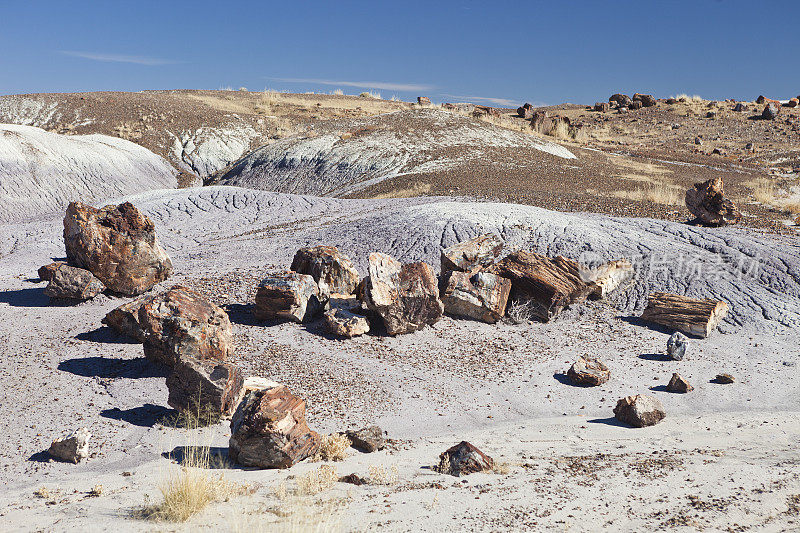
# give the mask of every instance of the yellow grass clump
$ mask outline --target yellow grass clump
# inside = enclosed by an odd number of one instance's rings
[[[338,480],[338,475],[335,467],[330,465],[321,465],[318,469],[312,470],[297,478],[297,493],[300,495],[315,495],[321,492],[328,490],[333,487]]]
[[[645,201],[657,204],[666,205],[682,205],[684,201],[685,192],[681,187],[662,180],[656,180],[632,191],[624,190],[613,193],[614,197],[627,199],[637,201]]]
[[[430,192],[431,188],[431,184],[427,183],[415,182],[408,187],[400,189],[396,189],[388,192],[375,195],[373,198],[377,199],[400,198],[408,198],[422,196]]]
[[[342,434],[322,435],[320,446],[318,450],[312,458],[315,461],[341,461],[347,457],[347,451],[350,447],[352,443],[348,437]]]

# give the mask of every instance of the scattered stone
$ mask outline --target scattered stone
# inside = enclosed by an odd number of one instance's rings
[[[321,295],[317,284],[312,276],[290,271],[286,271],[270,275],[260,282],[255,299],[254,315],[258,320],[279,319],[288,319],[299,323],[309,321],[322,312],[327,304],[327,298]]]
[[[403,265],[388,255],[376,252],[369,255],[369,273],[362,283],[359,296],[368,308],[381,316],[389,336],[416,331],[437,322],[442,316],[444,307],[439,298],[439,292],[436,277],[431,267],[423,262],[412,263]]]
[[[82,460],[87,458],[89,454],[89,442],[91,434],[86,427],[79,429],[66,438],[54,440],[48,450],[48,453],[55,458],[66,462],[70,462],[76,464]]]
[[[263,468],[287,468],[312,455],[318,450],[321,440],[319,434],[309,429],[305,419],[305,401],[291,394],[286,386],[282,385],[265,390],[248,392],[238,407],[231,421],[231,436],[229,442],[229,457],[235,462],[243,466]]]
[[[491,470],[494,466],[494,460],[485,454],[467,441],[462,442],[448,449],[439,456],[439,463],[435,470],[440,473],[459,477],[473,473]]]
[[[754,143],[750,142],[745,145],[745,150],[747,150],[749,152],[754,152],[755,150],[755,148]]]
[[[114,309],[105,315],[101,322],[123,335],[127,336],[140,342],[144,342],[145,335],[139,322],[138,312],[147,297],[141,297],[124,304]]]
[[[733,110],[736,112],[742,112],[747,111],[747,105],[743,103],[740,102],[735,105]]]
[[[384,448],[385,444],[385,439],[384,434],[380,427],[376,425],[372,425],[358,430],[348,430],[345,434],[351,441],[353,447],[367,453],[371,453]]]
[[[765,106],[762,112],[761,118],[767,120],[772,120],[776,118],[780,112],[780,107],[774,103],[770,103]]]
[[[712,150],[712,155],[716,155],[725,156],[727,155],[727,151],[721,148],[717,147]]]
[[[197,414],[201,417],[208,417],[208,421],[216,421],[220,416],[224,417],[232,415],[237,406],[242,393],[243,385],[243,378],[241,370],[232,364],[197,360],[192,358],[184,358],[177,363],[165,381],[169,391],[168,405],[179,411],[186,411]]]
[[[519,117],[528,120],[532,118],[534,110],[533,105],[529,103],[525,103],[525,104],[517,109],[517,113]]]
[[[475,272],[492,264],[503,249],[505,243],[499,236],[492,234],[484,234],[451,246],[443,250],[441,254],[441,270],[443,274],[450,271]]]
[[[41,281],[48,281],[48,282],[52,279],[53,275],[58,268],[63,265],[67,265],[67,262],[57,261],[43,266],[38,269],[37,273]]]
[[[667,416],[666,415],[663,406],[659,400],[653,396],[640,394],[635,396],[630,396],[620,399],[613,411],[616,418],[622,422],[638,428],[655,425]]]
[[[704,299],[697,299],[675,294],[659,292],[649,295],[648,304],[641,317],[642,320],[662,325],[672,329],[703,338],[708,337],[724,318],[728,311],[728,304],[723,301]]]
[[[617,93],[613,95],[609,98],[609,102],[616,103],[618,107],[629,107],[632,102],[631,98],[626,95]]]
[[[678,393],[687,393],[693,390],[693,387],[683,378],[677,373],[673,373],[672,377],[669,382],[666,388],[667,392]]]
[[[64,238],[68,260],[71,264],[89,270],[107,287],[113,292],[126,295],[139,295],[170,276],[173,270],[171,260],[157,240],[153,222],[130,203],[98,209],[79,202],[72,202],[68,206],[64,220]]]
[[[798,107],[799,104],[800,106],[800,98],[792,98],[787,102],[786,106],[790,108]]]
[[[756,99],[756,103],[760,105],[761,104],[765,103],[766,99],[767,100],[763,95],[758,95],[760,96]]]
[[[591,280],[592,273],[574,261],[559,256],[553,259],[531,252],[520,251],[510,254],[486,271],[511,280],[512,284],[511,296],[515,300],[527,302],[532,314],[538,319],[546,322],[558,314],[567,306],[585,301],[596,289],[596,285]]]
[[[143,344],[145,356],[152,361],[172,367],[184,359],[223,361],[232,354],[233,346],[230,321],[224,310],[208,301],[200,294],[186,286],[176,285],[167,291],[144,301],[138,311],[138,320],[145,337]]]
[[[712,226],[719,226],[737,222],[742,216],[733,201],[725,197],[723,187],[723,181],[721,177],[716,177],[704,182],[695,184],[692,188],[688,189],[685,196],[685,202],[687,209],[703,223]]]
[[[361,335],[369,332],[369,324],[366,317],[356,314],[346,309],[338,308],[334,308],[325,312],[324,317],[325,324],[328,330],[331,334],[343,337],[350,338]]]
[[[706,118],[712,119],[716,119],[717,117],[717,112],[715,111],[708,111],[706,115]]]
[[[701,137],[697,136],[696,138],[695,136],[694,143],[697,145],[702,145],[703,142]]]
[[[688,338],[680,332],[674,332],[667,341],[667,354],[672,360],[681,361],[685,356],[686,350],[688,346]]]
[[[417,103],[420,105],[431,105],[431,100],[427,97],[423,96],[419,96],[418,98],[417,96]]]
[[[677,103],[678,101],[677,99],[673,98],[669,98],[664,102],[669,105],[673,105]]]
[[[603,299],[607,297],[623,284],[632,279],[634,275],[634,271],[633,266],[629,260],[625,259],[621,259],[608,262],[594,269],[591,273],[590,279],[596,286],[591,296]]]
[[[609,103],[605,102],[596,102],[594,106],[594,110],[598,112],[608,112],[610,107]]]
[[[51,298],[73,300],[85,300],[92,299],[105,289],[103,283],[87,270],[80,268],[70,266],[64,264],[55,270],[47,286],[44,290],[44,293]]]
[[[325,298],[333,294],[349,295],[354,293],[361,277],[349,257],[340,253],[336,247],[328,246],[319,246],[311,248],[302,248],[296,252],[289,270],[302,274],[310,275],[317,284],[321,295]]]
[[[735,382],[735,378],[730,374],[726,373],[722,373],[715,376],[714,382],[718,384],[731,384]]]
[[[511,281],[491,273],[485,272],[479,272],[472,274],[454,271],[449,273],[446,288],[442,296],[445,312],[451,315],[467,317],[489,323],[495,323],[504,315],[511,287]]]
[[[580,357],[569,369],[567,375],[572,384],[579,386],[598,386],[607,382],[610,377],[610,371],[606,365],[597,359]]]
[[[368,481],[354,473],[349,474],[339,478],[339,482],[351,484],[358,486],[365,485]]]

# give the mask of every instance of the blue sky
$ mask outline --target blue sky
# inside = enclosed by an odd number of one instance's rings
[[[407,100],[424,93],[436,101],[471,101],[515,105],[524,101],[539,103],[594,103],[616,92],[641,92],[663,97],[682,92],[714,99],[732,98],[753,99],[760,94],[783,99],[800,95],[800,17],[796,1],[764,2],[719,0],[614,2],[566,1],[532,2],[427,1],[381,2],[251,1],[231,2],[150,0],[86,2],[0,0],[0,93],[240,87],[294,91],[331,91],[339,88],[352,95],[372,88],[387,98],[394,95]]]

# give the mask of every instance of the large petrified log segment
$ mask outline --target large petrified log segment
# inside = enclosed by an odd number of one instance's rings
[[[144,296],[126,303],[114,309],[105,315],[101,322],[123,335],[127,336],[140,342],[144,342],[145,335],[139,322],[139,318],[138,313],[141,306],[148,298]]]
[[[704,182],[695,184],[692,188],[688,189],[685,196],[685,202],[688,210],[702,222],[707,225],[718,226],[737,222],[742,216],[733,201],[725,197],[722,178],[716,177]]]
[[[449,315],[463,316],[489,323],[495,323],[504,315],[511,286],[511,281],[491,273],[485,272],[471,273],[452,271],[449,275],[446,288],[442,297],[445,310]]]
[[[620,399],[613,411],[616,418],[622,422],[638,428],[655,425],[663,419],[666,415],[664,408],[660,401],[652,395],[641,395],[630,396]]]
[[[657,292],[650,295],[647,306],[641,317],[642,320],[662,325],[687,334],[706,338],[719,324],[724,318],[728,311],[728,304],[722,301],[706,299],[697,299],[670,293]]]
[[[72,202],[68,206],[64,220],[64,239],[68,259],[70,263],[88,270],[104,283],[111,291],[126,295],[137,295],[146,291],[172,274],[172,262],[158,242],[153,222],[130,203],[98,209],[79,202]]]
[[[232,460],[240,465],[263,468],[286,468],[314,454],[320,446],[320,436],[315,432],[310,430],[305,419],[305,401],[295,396],[283,385],[268,389],[248,392],[237,409],[231,421],[231,436],[229,442],[229,455]]]
[[[348,295],[353,294],[361,278],[358,272],[349,257],[339,252],[336,247],[328,246],[318,246],[311,248],[302,248],[296,252],[289,270],[312,276],[318,285],[320,293],[324,296],[329,296],[333,294],[339,294]]]
[[[317,284],[312,276],[291,271],[286,271],[269,275],[260,282],[255,299],[254,315],[258,320],[281,319],[286,319],[298,322],[305,322],[312,319],[324,309],[327,303],[327,297],[321,295]]]
[[[138,320],[144,334],[144,353],[147,358],[172,367],[182,360],[190,358],[204,360],[224,361],[232,351],[232,343],[231,324],[227,315],[221,308],[209,302],[200,294],[186,286],[176,285],[164,293],[155,296],[143,302],[138,312]]]
[[[176,364],[172,373],[167,378],[166,383],[169,391],[168,405],[180,411],[189,411],[212,420],[221,416],[230,416],[236,408],[242,391],[244,381],[241,370],[237,367],[228,363],[217,363],[197,360],[192,358],[185,358]]]
[[[61,264],[54,272],[44,292],[49,297],[58,299],[79,300],[87,300],[93,298],[105,289],[103,283],[90,272],[84,269]]]
[[[474,272],[492,264],[503,249],[504,244],[501,238],[493,234],[485,234],[454,245],[442,251],[441,256],[441,274],[452,271]]]
[[[448,449],[439,456],[439,463],[436,469],[438,472],[455,476],[462,476],[477,472],[491,470],[494,465],[494,460],[485,454],[472,444],[466,441],[462,442]]]
[[[606,298],[618,288],[629,280],[633,278],[634,272],[632,264],[626,259],[621,259],[608,262],[600,266],[593,270],[591,278],[597,287],[592,294],[593,298]]]
[[[582,302],[596,290],[596,285],[591,280],[591,273],[576,262],[560,256],[552,259],[532,252],[518,251],[509,255],[488,269],[492,273],[511,280],[512,284],[511,296],[516,299],[530,302],[529,307],[537,319],[548,321],[569,305]]]
[[[376,252],[369,255],[369,274],[362,282],[359,296],[368,308],[380,315],[389,334],[394,335],[416,331],[439,320],[443,314],[444,306],[440,300],[437,280],[432,268],[424,262],[411,263],[403,265],[388,255]]]

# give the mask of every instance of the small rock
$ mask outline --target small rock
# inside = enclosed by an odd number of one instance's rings
[[[594,106],[594,110],[598,112],[608,112],[610,107],[609,103],[605,102],[596,102]]]
[[[747,105],[744,105],[746,104],[740,102],[736,104],[733,110],[736,112],[743,112],[747,110]]]
[[[729,384],[734,383],[735,379],[733,376],[727,373],[723,373],[719,374],[715,377],[714,382],[718,384]]]
[[[613,95],[609,98],[609,102],[614,103],[619,107],[628,107],[632,102],[631,98],[626,95],[617,93]]]
[[[357,430],[349,430],[345,433],[352,443],[353,447],[368,453],[374,452],[382,449],[385,445],[385,439],[383,431],[377,425],[373,425]]]
[[[790,108],[798,107],[799,104],[800,106],[800,98],[792,98],[787,102],[786,106]]]
[[[325,312],[324,319],[327,329],[331,334],[343,337],[350,338],[364,334],[370,331],[368,320],[364,316],[358,315],[346,309],[338,308],[334,308]]]
[[[441,270],[443,274],[450,271],[475,272],[492,264],[503,249],[504,243],[501,238],[493,234],[484,234],[451,246],[441,252]]]
[[[436,469],[439,473],[452,475],[458,477],[477,472],[487,471],[493,468],[494,464],[494,460],[466,441],[462,442],[448,449],[439,456],[439,463]]]
[[[145,335],[139,323],[138,312],[141,306],[147,299],[146,297],[141,297],[124,304],[114,309],[105,315],[101,322],[123,335],[127,336],[140,342],[144,342]]]
[[[66,438],[54,440],[47,452],[52,456],[66,462],[77,463],[89,456],[89,442],[91,435],[86,427],[79,429]]]
[[[680,361],[684,359],[688,343],[688,338],[680,332],[674,332],[667,341],[667,355],[673,360]]]
[[[288,319],[299,323],[309,321],[322,312],[327,304],[327,297],[321,295],[313,276],[290,271],[286,271],[270,275],[263,279],[259,285],[255,299],[254,315],[258,320],[279,319]]]
[[[642,108],[644,104],[639,100],[635,100],[637,101],[630,102],[632,103],[628,106],[630,110],[638,110]]]
[[[653,396],[640,394],[635,396],[630,396],[620,399],[613,411],[616,418],[622,422],[638,428],[655,425],[661,421],[666,415],[663,406],[659,400]]]
[[[361,477],[354,473],[349,474],[339,478],[339,482],[351,484],[358,486],[367,484],[367,480]]]
[[[446,288],[442,296],[442,301],[446,312],[451,315],[462,316],[489,323],[495,323],[504,315],[511,287],[511,281],[494,274],[483,272],[472,274],[454,271],[449,273]]]
[[[598,386],[607,382],[610,377],[610,371],[606,365],[597,359],[580,357],[570,368],[567,373],[567,376],[574,385],[583,386]]]
[[[686,393],[692,391],[693,387],[683,378],[677,373],[673,373],[672,377],[669,382],[666,388],[667,392],[678,393]]]
[[[698,145],[702,145],[703,141],[701,137],[697,136],[694,140],[694,144]]]
[[[669,105],[673,105],[677,103],[678,101],[677,99],[673,98],[669,98],[664,102]]]
[[[517,109],[517,113],[519,117],[527,120],[531,119],[534,111],[533,105],[529,103],[525,103],[525,104]]]
[[[48,282],[52,279],[53,275],[58,268],[63,265],[67,265],[67,263],[62,261],[58,261],[43,266],[38,269],[37,273],[41,281],[48,281]]]
[[[350,295],[354,293],[361,277],[349,257],[339,252],[337,248],[332,246],[318,246],[311,248],[302,248],[296,252],[289,270],[302,274],[310,275],[317,284],[323,298],[328,297],[332,294]]]
[[[780,107],[773,103],[768,103],[762,112],[761,118],[765,120],[771,120],[776,119],[780,111]]]
[[[168,405],[179,411],[185,411],[196,413],[202,417],[208,417],[208,421],[215,421],[220,417],[230,416],[237,407],[243,388],[243,378],[241,370],[232,364],[201,361],[191,358],[184,358],[175,365],[172,373],[166,378],[166,384],[169,391]]]
[[[745,150],[749,151],[750,152],[754,152],[755,150],[755,148],[754,143],[750,142],[745,145]]]
[[[427,97],[423,96],[419,96],[418,98],[417,96],[417,103],[420,105],[431,105],[431,100]]]
[[[80,300],[87,300],[93,298],[105,289],[103,283],[87,270],[63,264],[56,269],[44,291],[47,296],[57,299]]]
[[[708,111],[706,115],[706,118],[712,119],[716,119],[717,117],[717,112],[715,111]]]

